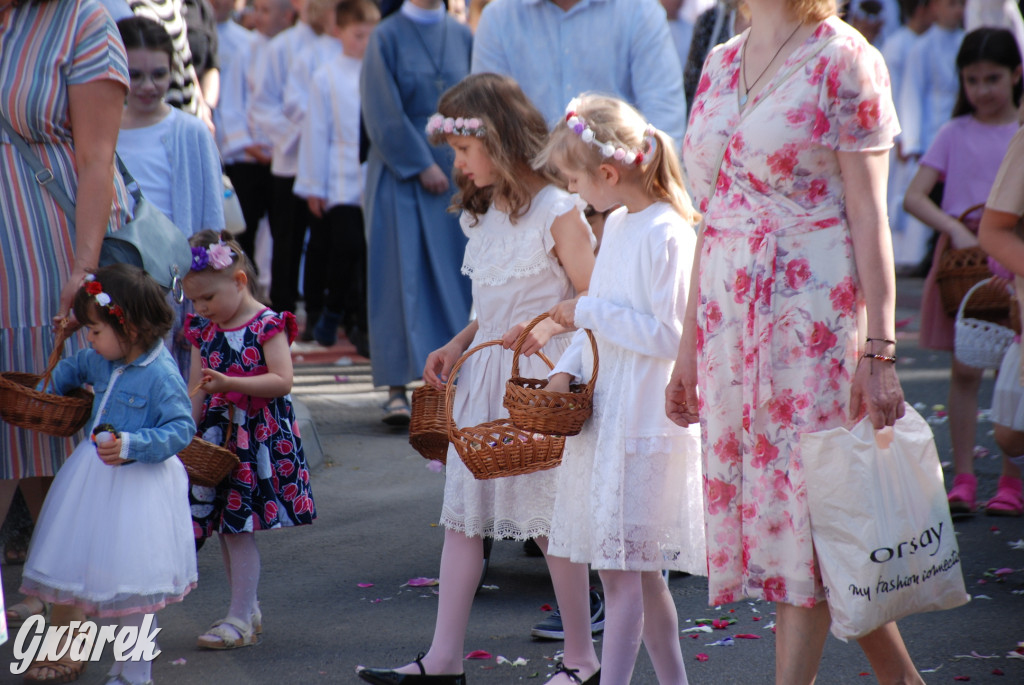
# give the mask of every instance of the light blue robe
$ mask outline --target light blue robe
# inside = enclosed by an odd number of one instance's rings
[[[374,385],[402,385],[421,376],[427,355],[450,339],[467,324],[471,301],[470,282],[460,272],[466,242],[456,215],[447,212],[453,190],[438,196],[425,191],[417,175],[434,163],[450,176],[454,157],[447,146],[430,146],[425,133],[426,120],[435,112],[440,94],[469,74],[472,37],[468,29],[446,15],[442,23],[416,24],[399,11],[383,20],[372,35],[364,59],[361,83],[363,118],[370,141],[365,198],[367,224],[369,333]],[[445,49],[441,61],[437,54],[446,30]],[[435,61],[442,69],[438,76]]]

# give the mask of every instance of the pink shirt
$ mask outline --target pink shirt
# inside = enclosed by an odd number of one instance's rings
[[[1018,127],[1016,122],[1000,125],[992,125],[981,123],[969,114],[952,119],[943,125],[927,152],[921,159],[921,163],[939,171],[945,182],[945,186],[941,207],[949,215],[958,216],[968,208],[986,201],[998,172],[1000,164]]]

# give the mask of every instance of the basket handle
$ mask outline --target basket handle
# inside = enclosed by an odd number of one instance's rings
[[[498,339],[481,343],[469,349],[464,353],[460,357],[453,366],[445,383],[445,408],[448,431],[450,435],[454,423],[453,412],[454,395],[453,391],[455,378],[462,364],[473,354],[487,347],[497,345],[503,345],[502,340]]]
[[[234,424],[233,417],[235,406],[232,402],[228,402],[227,405],[228,426],[222,447],[226,449],[232,435]]]
[[[49,386],[52,379],[52,374],[60,360],[63,354],[63,348],[65,343],[79,328],[72,326],[69,318],[65,317],[58,324],[58,335],[42,376],[42,386],[44,393]]]
[[[958,219],[962,224],[968,216],[978,210],[983,208],[987,205],[984,203],[979,203],[969,207],[965,210],[959,215]]]
[[[519,360],[521,353],[521,347],[526,338],[536,325],[549,316],[549,313],[545,312],[537,316],[526,326],[517,339],[514,345],[514,351],[511,375],[515,377],[519,375]],[[585,385],[588,389],[592,390],[595,384],[599,369],[598,349],[595,337],[589,329],[583,329],[588,336],[592,347],[594,363],[593,372],[589,382]],[[547,364],[549,368],[553,368],[552,364],[540,353],[538,353]]]
[[[957,312],[956,319],[959,320],[963,318],[966,305],[971,296],[978,290],[989,283],[994,278],[986,278],[973,285],[966,293],[961,301]],[[1008,291],[1013,294],[1012,288],[1008,288]]]

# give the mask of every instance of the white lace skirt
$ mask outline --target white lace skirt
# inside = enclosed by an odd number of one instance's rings
[[[593,569],[648,571],[667,569],[707,575],[700,437],[695,425],[687,430],[667,424],[663,435],[633,437],[625,414],[633,415],[637,401],[651,404],[650,411],[663,411],[662,394],[651,390],[639,394],[631,381],[631,354],[609,346],[601,348],[601,368],[595,388],[594,414],[578,436],[568,438],[559,474],[548,553],[591,565]]]
[[[1021,383],[1020,369],[1021,365],[1021,351],[1019,342],[1014,342],[1007,348],[995,383],[990,418],[995,423],[1019,431],[1024,431],[1024,387]]]
[[[557,475],[560,467],[530,474],[487,480],[476,480],[460,459],[453,446],[448,447],[444,501],[440,522],[443,526],[470,536],[522,539],[549,535]],[[509,416],[502,405],[505,383],[511,371],[512,352],[493,345],[470,357],[460,371],[460,381],[453,408],[453,415],[459,426],[478,425],[486,421]],[[520,358],[520,374],[526,377],[543,378],[547,376],[547,368],[538,358]],[[543,350],[554,362],[569,344],[570,336],[559,336],[549,342]]]
[[[188,482],[184,468],[176,456],[156,464],[135,463],[114,467],[102,463],[91,440],[81,441],[55,477],[33,535],[23,574],[22,592],[52,602],[78,606],[91,616],[112,617],[141,612],[150,613],[182,599],[196,584],[198,576],[193,532],[187,492]]]

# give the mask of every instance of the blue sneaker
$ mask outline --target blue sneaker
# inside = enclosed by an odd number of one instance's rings
[[[534,626],[531,631],[531,636],[542,639],[557,640],[564,640],[564,631],[559,611],[556,607],[545,619]],[[604,607],[602,598],[597,591],[590,590],[591,630],[593,634],[602,632],[604,627]]]

